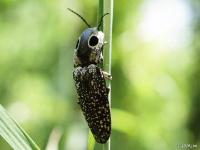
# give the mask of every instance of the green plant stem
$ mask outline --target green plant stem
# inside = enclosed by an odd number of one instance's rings
[[[111,68],[112,44],[112,35],[113,17],[113,0],[99,0],[98,20],[98,22],[99,22],[101,18],[105,13],[109,13],[110,15],[104,18],[105,21],[102,22],[102,26],[99,29],[99,30],[104,32],[105,34],[105,39],[108,43],[104,48],[103,54],[104,56],[103,70],[111,74]],[[89,131],[88,149],[90,150],[94,148],[94,140],[92,135]],[[109,101],[110,107],[111,109],[111,82],[109,81],[107,81],[107,85],[110,90],[108,99]],[[103,150],[110,150],[111,145],[110,144],[110,138],[106,144],[103,144]]]
[[[104,51],[104,71],[106,71],[111,74],[111,67],[112,51],[112,34],[113,18],[113,0],[106,0],[104,3],[104,13],[108,13],[107,12],[110,14],[109,17],[105,17],[104,30],[105,36],[105,40],[107,40],[108,44],[109,45],[105,46]],[[111,86],[110,83],[109,81],[109,86]]]
[[[111,67],[112,51],[112,34],[113,18],[113,0],[105,0],[103,4],[104,13],[109,13],[110,15],[103,20],[105,20],[103,28],[103,30],[105,34],[105,40],[109,43],[107,44],[109,45],[105,46],[103,56],[104,54],[104,62],[103,67],[104,71],[109,72],[107,73],[111,74]],[[111,81],[107,81],[108,88],[110,89],[108,100],[109,100],[110,107],[111,109]],[[103,145],[103,150],[109,150],[111,149],[110,140],[110,138],[107,143]]]
[[[100,21],[102,16],[103,16],[104,12],[104,0],[99,0],[99,4],[98,15],[98,24],[99,22]],[[100,26],[99,30],[103,31],[103,24],[102,22],[102,26]]]

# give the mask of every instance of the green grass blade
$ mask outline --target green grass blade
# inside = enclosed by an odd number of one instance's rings
[[[11,118],[4,108],[0,105],[0,134],[6,141],[14,150],[40,150],[38,146],[35,143],[21,127]]]
[[[95,140],[90,130],[89,129],[89,133],[88,144],[88,150],[94,150],[95,142]]]

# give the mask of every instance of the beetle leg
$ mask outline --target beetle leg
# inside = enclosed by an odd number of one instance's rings
[[[103,75],[105,79],[112,80],[112,78],[111,74],[107,73],[109,72],[102,71]]]

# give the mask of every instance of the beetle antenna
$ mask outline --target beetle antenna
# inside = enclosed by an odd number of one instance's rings
[[[91,27],[88,23],[81,15],[69,8],[67,8],[67,9],[78,16],[89,28]]]
[[[103,21],[103,18],[110,13],[106,13],[102,16],[97,28],[99,30],[100,27]]]

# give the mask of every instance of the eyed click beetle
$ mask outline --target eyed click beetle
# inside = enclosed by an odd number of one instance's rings
[[[78,102],[89,127],[96,141],[97,142],[103,144],[107,142],[111,134],[111,115],[109,103],[108,98],[109,90],[106,86],[106,79],[111,79],[111,75],[105,72],[101,69],[100,65],[103,61],[103,57],[102,53],[104,44],[105,44],[104,39],[104,33],[98,29],[101,25],[104,16],[108,15],[108,13],[102,16],[100,21],[97,27],[91,27],[84,18],[74,11],[68,8],[68,10],[75,14],[82,19],[84,23],[89,27],[84,30],[78,39],[74,52],[74,66],[73,77],[75,84],[78,96]]]

